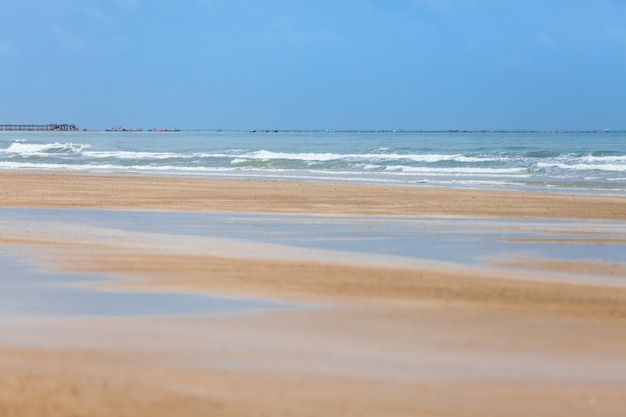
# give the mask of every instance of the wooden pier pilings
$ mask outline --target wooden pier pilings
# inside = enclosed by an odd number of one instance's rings
[[[0,131],[76,131],[79,129],[73,124],[47,124],[43,125],[29,124],[0,124]]]

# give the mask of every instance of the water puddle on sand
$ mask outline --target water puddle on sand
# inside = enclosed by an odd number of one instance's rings
[[[154,235],[173,235],[204,238],[222,238],[259,243],[377,255],[383,255],[473,265],[484,265],[486,260],[511,252],[567,260],[589,258],[604,262],[624,262],[624,244],[618,240],[626,241],[626,226],[623,222],[564,220],[477,219],[469,218],[419,218],[289,215],[241,213],[202,213],[77,209],[20,209],[0,208],[0,232],[16,230],[21,234],[26,230],[50,230],[54,233],[67,234],[69,226],[93,226],[113,231],[136,232]]]
[[[601,269],[593,274],[573,269],[558,271],[528,269],[538,261],[585,262],[619,270],[626,268],[624,254],[626,238],[626,225],[622,222],[594,221],[442,218],[417,218],[281,215],[234,213],[197,213],[141,211],[64,209],[16,209],[0,208],[0,235],[24,237],[48,236],[69,241],[120,242],[147,249],[148,245],[161,245],[153,250],[207,256],[276,256],[287,260],[290,256],[319,261],[346,262],[383,266],[428,267],[428,262],[446,263],[445,267],[495,269],[533,275],[554,275],[569,281],[626,285],[625,276],[604,276]],[[85,288],[84,284],[111,278],[89,274],[59,274],[37,271],[33,262],[28,262],[0,247],[0,315],[92,315],[115,316],[233,314],[293,306],[262,300],[231,299],[198,294],[117,292]]]
[[[0,248],[0,317],[65,316],[158,316],[242,314],[271,309],[296,308],[294,305],[264,300],[237,299],[197,294],[155,292],[129,292],[100,290],[91,286],[86,288],[84,284],[106,281],[111,279],[101,275],[78,273],[64,274],[40,271],[24,257],[15,255],[5,249]]]

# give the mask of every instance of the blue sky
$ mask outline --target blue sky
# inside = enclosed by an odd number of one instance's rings
[[[111,126],[244,129],[251,128],[322,129],[626,129],[626,1],[617,0],[145,0],[2,0],[0,7],[0,123],[31,123],[70,122],[89,129],[103,129]]]

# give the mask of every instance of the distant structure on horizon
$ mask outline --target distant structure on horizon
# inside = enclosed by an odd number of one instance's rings
[[[0,124],[0,131],[78,131],[77,125],[72,124],[47,124],[43,125],[31,124]]]

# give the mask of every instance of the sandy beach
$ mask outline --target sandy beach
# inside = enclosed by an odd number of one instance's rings
[[[55,235],[44,228],[0,229],[0,246],[11,253],[26,254],[37,267],[62,273],[99,273],[125,279],[97,285],[108,290],[190,292],[278,300],[302,307],[240,315],[177,317],[0,317],[0,416],[78,415],[299,416],[623,416],[626,409],[626,285],[595,283],[594,276],[626,281],[625,260],[609,263],[583,259],[501,261],[501,268],[485,269],[472,266],[395,265],[383,262],[363,264],[312,250],[268,256],[261,251],[199,254],[187,249],[174,239],[163,242],[135,233],[105,236],[86,229]],[[428,188],[417,185],[402,187],[331,183],[127,176],[1,173],[0,178],[0,207],[255,213],[299,215],[488,219],[534,219],[623,222],[626,218],[626,200],[622,197]],[[591,237],[572,230],[572,237],[543,240],[552,245],[588,244],[603,247],[623,247],[624,234]],[[585,280],[569,281],[566,274],[584,274]],[[518,238],[519,241],[542,242],[541,238]]]
[[[476,190],[456,190],[416,186],[398,187],[315,182],[215,179],[128,176],[2,173],[0,177],[0,195],[3,207],[56,207],[161,210],[216,211],[403,216],[447,216],[626,220],[626,201],[620,197]]]

